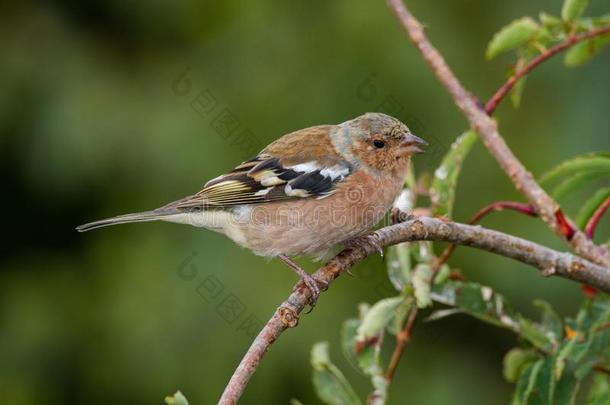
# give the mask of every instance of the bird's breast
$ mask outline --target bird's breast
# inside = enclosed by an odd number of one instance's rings
[[[362,172],[356,172],[351,175],[348,181],[341,183],[333,194],[320,198],[308,198],[256,205],[236,207],[231,221],[225,225],[224,233],[239,244],[252,250],[259,255],[268,256],[276,256],[280,254],[293,255],[315,255],[336,245],[366,232],[382,219],[402,187],[403,179],[394,177],[373,177]]]

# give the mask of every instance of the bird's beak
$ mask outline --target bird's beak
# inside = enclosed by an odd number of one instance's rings
[[[409,156],[415,154],[423,153],[425,151],[421,148],[428,145],[428,143],[422,139],[408,132],[404,137],[400,144],[399,149],[399,156]]]

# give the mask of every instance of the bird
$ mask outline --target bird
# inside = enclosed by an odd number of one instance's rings
[[[320,293],[320,283],[293,261],[292,257],[305,256],[321,259],[338,246],[357,246],[384,216],[402,189],[411,157],[422,152],[427,142],[412,133],[406,125],[396,118],[379,112],[370,112],[336,125],[318,125],[288,133],[271,143],[253,158],[242,162],[230,171],[208,181],[201,191],[153,210],[122,215],[81,225],[75,228],[80,232],[117,224],[152,221],[164,221],[201,227],[224,234],[237,244],[265,257],[278,258],[294,270],[310,291],[310,303],[315,303]]]

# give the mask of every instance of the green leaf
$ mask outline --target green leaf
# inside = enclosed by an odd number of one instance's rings
[[[555,342],[560,342],[563,338],[563,331],[564,333],[563,323],[561,318],[555,311],[548,302],[539,299],[534,301],[534,305],[541,311],[542,315],[541,323],[543,327],[547,332],[551,334]]]
[[[538,355],[533,350],[526,350],[519,348],[512,348],[505,356],[503,362],[503,373],[506,380],[510,382],[516,382],[526,368],[538,359]]]
[[[575,173],[581,173],[585,171],[590,172],[600,172],[610,174],[610,153],[606,152],[596,152],[577,156],[561,163],[543,174],[539,179],[540,183],[547,183]]]
[[[610,43],[610,37],[606,36],[597,37],[590,40],[580,42],[571,47],[565,54],[564,59],[564,64],[569,67],[576,67],[585,64],[601,51],[606,45]]]
[[[454,307],[462,312],[479,319],[497,326],[509,329],[515,332],[519,332],[519,323],[517,319],[517,315],[513,313],[505,298],[501,295],[495,292],[489,287],[481,285],[477,283],[454,281],[447,281],[446,283],[435,287],[432,296],[433,300],[440,303]],[[435,319],[452,314],[452,313],[435,314]]]
[[[419,308],[423,308],[428,306],[431,304],[430,289],[430,282],[432,275],[432,271],[431,267],[427,264],[423,264],[419,263],[415,268],[412,279],[412,283],[414,288],[414,292],[416,303]]]
[[[416,180],[414,164],[412,159],[410,159],[408,164],[407,173],[405,180],[405,186],[406,186],[408,190],[415,190],[417,186],[417,182]],[[410,193],[414,196],[415,197],[414,193]],[[415,202],[416,201],[413,201],[413,206]]]
[[[606,26],[610,24],[610,14],[606,14],[597,17],[593,17],[592,20],[592,25],[595,27],[601,27]]]
[[[588,0],[564,0],[561,12],[561,16],[564,21],[568,22],[572,22],[579,18],[582,15],[588,4]]]
[[[543,359],[537,361],[531,365],[526,367],[525,371],[521,375],[518,382],[516,392],[513,403],[523,404],[527,403],[546,404],[573,404],[580,384],[580,380],[574,376],[572,363],[567,367],[566,372],[562,372],[566,364],[559,364],[558,357],[554,355],[550,355]]]
[[[359,368],[356,350],[356,340],[357,330],[360,324],[360,319],[351,318],[346,320],[342,324],[340,334],[341,348],[344,356],[355,368]]]
[[[450,218],[452,214],[452,210],[455,199],[455,192],[463,161],[470,151],[477,138],[476,133],[472,130],[460,135],[452,145],[450,150],[444,157],[440,165],[435,172],[430,191],[430,195],[433,205],[434,216],[445,216]]]
[[[425,320],[426,322],[439,320],[452,315],[457,314],[464,313],[463,309],[457,308],[451,308],[449,309],[437,310],[431,313]]]
[[[403,291],[406,285],[410,282],[411,276],[411,244],[408,242],[404,242],[387,248],[387,268],[389,280],[398,291]]]
[[[610,320],[610,304],[607,297],[600,294],[595,300],[584,300],[578,313],[576,319],[565,319],[571,330],[558,352],[555,370],[557,380],[561,377],[558,387],[558,392],[562,395],[573,395],[581,381],[592,371],[594,366],[604,362],[607,357],[610,344],[610,330],[606,326]]]
[[[527,77],[525,75],[524,77],[520,78],[515,84],[510,93],[510,97],[511,103],[512,104],[514,108],[519,108],[525,86],[526,81]]]
[[[587,184],[599,179],[606,177],[610,177],[609,173],[606,173],[602,171],[586,171],[581,173],[577,173],[566,178],[559,185],[553,189],[552,194],[553,198],[558,199],[562,198],[567,194]]]
[[[519,333],[521,337],[522,337],[531,343],[536,347],[544,351],[546,351],[550,349],[552,345],[549,338],[540,327],[531,321],[525,318],[521,317],[519,320]]]
[[[514,108],[518,108],[520,104],[527,77],[528,76],[522,76],[515,84],[510,92],[510,97],[511,103]],[[523,52],[519,52],[520,55],[515,64],[510,67],[507,71],[507,79],[512,77],[519,71],[524,68],[529,58],[528,52]]]
[[[542,23],[544,27],[552,31],[563,27],[563,21],[558,17],[549,14],[542,11],[539,15],[539,19],[541,23]]]
[[[443,284],[449,278],[451,274],[451,268],[446,263],[442,265],[438,271],[434,280],[435,285],[439,284]]]
[[[519,47],[533,38],[539,33],[541,28],[536,21],[529,17],[524,17],[513,21],[504,27],[494,35],[488,46],[486,53],[486,57],[490,60],[499,54]]]
[[[382,370],[380,359],[380,352],[382,340],[378,335],[372,339],[365,341],[358,341],[357,334],[361,321],[353,318],[345,321],[342,326],[341,331],[341,345],[343,353],[348,361],[365,375],[374,375],[379,374]]]
[[[434,255],[433,246],[432,242],[426,241],[420,241],[415,243],[413,247],[412,252],[414,258],[416,262],[431,265],[436,261],[436,256]]]
[[[606,326],[604,330],[608,331],[607,325],[610,321],[610,299],[605,295],[601,295],[594,300],[591,304],[591,321],[589,331],[591,334],[595,330],[602,326]]]
[[[605,187],[599,190],[582,205],[577,215],[576,219],[576,223],[579,228],[584,230],[586,225],[594,213],[597,209],[606,199],[610,197],[610,187]]]
[[[587,397],[587,405],[610,405],[610,384],[606,375],[599,373],[594,376],[592,384]]]
[[[292,405],[303,405],[303,403],[297,399],[296,398],[292,398],[289,400],[289,404]]]
[[[558,351],[555,371],[555,378],[560,379],[563,373],[568,359],[575,360],[573,357],[573,353],[575,352],[575,349],[578,344],[578,340],[580,337],[578,335],[567,341]]]
[[[362,346],[356,354],[357,364],[361,371],[366,375],[373,376],[381,374],[383,370],[381,363],[380,354],[382,339],[380,337],[373,340],[375,341]]]
[[[386,403],[387,399],[387,392],[389,384],[388,380],[382,375],[374,375],[371,380],[374,390],[372,394],[369,397],[368,403],[371,405],[382,405]]]
[[[581,385],[580,379],[575,378],[571,375],[565,375],[561,380],[556,383],[555,387],[554,398],[553,396],[554,403],[561,404],[575,404],[576,396]]]
[[[357,331],[357,341],[363,342],[372,337],[379,335],[386,327],[393,317],[398,306],[404,301],[404,297],[398,296],[399,297],[386,298],[379,301],[372,306],[365,314]]]
[[[387,327],[388,332],[395,336],[399,334],[402,329],[406,319],[408,315],[413,308],[413,300],[409,298],[404,300],[403,304],[399,305],[392,320]]]
[[[188,405],[188,402],[185,396],[178,390],[174,395],[170,396],[166,396],[164,400],[166,404],[171,405]]]
[[[543,325],[539,325],[513,312],[505,298],[501,295],[495,292],[489,287],[470,282],[448,281],[443,285],[435,287],[431,296],[434,301],[453,307],[451,311],[435,312],[426,320],[434,320],[458,313],[464,313],[494,325],[511,330],[516,333],[536,347],[545,351],[550,350],[553,346],[553,342],[557,344],[556,340],[559,333],[556,319],[547,311],[543,316]],[[551,330],[547,330],[546,325],[553,325]]]
[[[366,314],[370,309],[371,305],[365,302],[362,302],[358,304],[358,309],[359,319],[362,320]]]
[[[535,383],[538,377],[539,372],[542,367],[544,360],[539,360],[534,363],[526,367],[518,380],[517,385],[513,399],[512,404],[515,405],[524,405],[528,404],[528,400],[534,388]]]
[[[331,405],[338,405],[361,404],[361,402],[353,389],[340,370],[335,365],[331,363],[328,351],[328,342],[319,342],[314,345],[311,351],[311,362],[313,369],[312,381],[317,394],[324,403]]]
[[[542,404],[553,404],[553,399],[555,390],[554,369],[554,356],[550,356],[545,359],[534,383],[534,393],[539,399]]]
[[[570,373],[566,373],[559,377],[556,371],[557,365],[555,356],[549,356],[544,359],[537,361],[524,371],[518,383],[515,397],[513,403],[523,404],[527,403],[544,404],[573,404],[580,382]]]

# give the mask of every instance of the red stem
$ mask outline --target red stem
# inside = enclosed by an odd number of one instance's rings
[[[596,210],[586,225],[585,230],[585,234],[589,239],[593,239],[594,234],[597,226],[602,217],[607,210],[610,206],[610,197],[608,197]]]
[[[609,33],[610,33],[610,26],[595,29],[579,35],[573,35],[567,38],[567,40],[550,48],[533,59],[523,68],[518,71],[505,82],[490,99],[485,106],[486,111],[490,116],[495,110],[504,97],[508,94],[515,85],[517,81],[530,72],[540,64],[554,55],[567,49],[579,42]]]
[[[529,216],[535,217],[537,214],[533,207],[530,204],[510,201],[499,201],[490,204],[484,207],[472,216],[468,222],[470,224],[474,224],[481,220],[485,216],[491,212],[497,211],[501,211],[507,209],[513,210]]]
[[[406,346],[410,339],[411,334],[411,330],[413,326],[418,313],[417,306],[411,310],[411,311],[405,324],[402,330],[397,334],[396,339],[396,346],[392,354],[392,356],[385,375],[386,380],[387,380],[389,384],[392,380],[397,367],[399,363]]]

